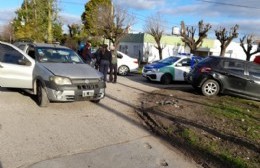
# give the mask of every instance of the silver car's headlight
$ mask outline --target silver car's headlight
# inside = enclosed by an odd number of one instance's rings
[[[60,85],[71,85],[72,83],[70,79],[66,77],[56,76],[52,76],[51,78],[50,76],[50,81],[53,81],[55,84]]]

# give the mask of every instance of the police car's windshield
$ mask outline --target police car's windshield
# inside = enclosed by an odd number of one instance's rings
[[[172,64],[181,58],[172,56],[170,57],[169,57],[159,61],[161,63],[168,64]]]
[[[40,47],[36,49],[36,59],[38,62],[47,63],[51,63],[49,62],[56,63],[83,63],[82,59],[72,50],[68,49],[60,48],[42,47],[41,49]]]

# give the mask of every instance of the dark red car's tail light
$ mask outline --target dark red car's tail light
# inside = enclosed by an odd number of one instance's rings
[[[201,67],[199,70],[200,73],[206,73],[211,71],[212,69],[209,67]]]

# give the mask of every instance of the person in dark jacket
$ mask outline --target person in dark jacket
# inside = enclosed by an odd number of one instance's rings
[[[101,52],[99,52],[100,64],[99,70],[102,74],[103,72],[104,78],[104,80],[107,81],[107,75],[108,69],[111,63],[112,57],[111,52],[107,49],[108,45],[104,44],[102,47]]]
[[[99,47],[93,55],[92,53],[92,56],[95,61],[95,66],[94,64],[95,69],[99,70],[100,62],[100,53],[102,49],[102,46],[99,46]]]
[[[82,54],[81,56],[85,63],[90,64],[92,58],[91,53],[91,43],[90,42],[86,42],[86,43],[83,49]]]

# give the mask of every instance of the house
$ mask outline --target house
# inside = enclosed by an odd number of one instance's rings
[[[135,34],[133,33],[126,36],[120,41],[119,48],[120,51],[130,56],[138,59],[145,62],[151,62],[159,59],[159,55],[158,50],[154,47],[156,47],[156,43],[153,37],[146,33],[139,33]],[[180,36],[176,35],[164,35],[161,40],[161,43],[164,48],[162,54],[163,58],[164,58],[181,53],[190,53],[189,47],[185,45],[182,41]],[[196,51],[195,55],[205,56],[212,55],[220,55],[220,41],[213,39],[204,39],[202,46]],[[235,58],[242,59],[246,60],[246,56],[242,48],[239,43],[235,42],[231,42],[226,51],[225,56]],[[253,45],[253,51],[257,50],[257,45]],[[253,56],[252,59],[253,61]]]

